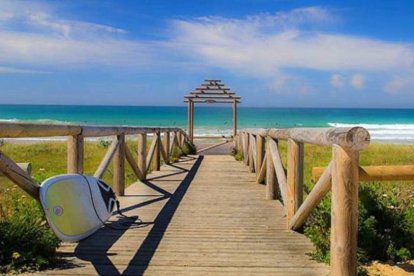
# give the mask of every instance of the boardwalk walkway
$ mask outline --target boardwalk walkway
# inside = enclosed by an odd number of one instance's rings
[[[127,216],[139,215],[140,219],[149,224],[145,227],[125,230],[128,219],[113,217],[111,227],[124,230],[116,230],[105,228],[78,244],[64,244],[58,250],[66,262],[55,269],[46,271],[41,274],[107,274],[114,275],[125,274],[132,275],[187,274],[192,275],[203,274],[216,275],[224,273],[237,275],[261,273],[267,275],[326,275],[330,272],[328,266],[310,260],[306,253],[312,251],[312,245],[303,235],[287,230],[283,210],[279,202],[265,200],[265,187],[255,183],[255,175],[248,172],[248,168],[227,155],[208,155],[200,156],[186,157],[179,162],[161,167],[161,171],[152,174],[146,182],[133,184],[126,191],[126,196],[121,198],[121,204]]]

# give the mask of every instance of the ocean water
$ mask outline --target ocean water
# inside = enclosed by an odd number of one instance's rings
[[[270,128],[349,126],[359,125],[368,129],[373,140],[395,142],[414,142],[414,109],[353,109],[331,108],[262,108],[238,107],[238,128],[253,128],[257,127]],[[186,128],[187,124],[187,107],[182,107],[96,106],[18,105],[0,105],[0,120],[7,121],[41,122],[48,123],[70,123],[116,125],[151,126],[171,126]],[[196,106],[195,111],[195,134],[199,136],[213,136],[230,135],[232,126],[232,111],[230,107],[224,107]]]

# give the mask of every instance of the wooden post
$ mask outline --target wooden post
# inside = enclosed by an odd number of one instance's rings
[[[194,103],[195,102],[191,101],[191,132],[190,141],[193,142],[194,136]]]
[[[331,231],[331,275],[356,275],[357,271],[357,243],[358,221],[358,187],[359,183],[358,170],[359,155],[358,151],[350,150],[346,150],[337,145],[333,145],[332,187]]]
[[[160,132],[158,131],[155,133],[154,134],[153,139],[156,139],[156,144],[153,158],[152,169],[155,171],[159,171],[160,169],[160,158],[161,160],[160,151],[160,145],[161,141],[160,136]]]
[[[192,116],[192,112],[191,108],[192,108],[191,102],[193,101],[189,100],[188,103],[188,119],[187,117],[188,121],[188,135],[190,138],[191,140],[191,132],[192,124],[191,120]],[[180,134],[179,137],[181,138]],[[180,139],[179,140],[180,142]]]
[[[67,172],[70,173],[77,173],[82,174],[83,172],[84,147],[84,140],[82,135],[75,135],[77,136],[72,136],[68,137],[67,159]]]
[[[255,145],[255,140],[253,135],[251,134],[249,134],[249,150],[248,148],[249,156],[249,171],[253,173],[255,172],[255,167],[254,158],[255,158],[254,154],[253,145]]]
[[[170,146],[170,132],[168,131],[167,130],[164,134],[164,139],[163,144],[166,156],[166,162],[169,163],[170,158],[170,154],[169,150]]]
[[[287,165],[288,169],[287,176],[287,224],[289,225],[291,219],[295,213],[302,203],[303,199],[303,166],[304,152],[303,143],[296,142],[295,140],[288,138],[288,150]]]
[[[125,136],[126,135],[122,134],[117,136],[117,137],[119,144],[118,148],[115,152],[113,159],[113,189],[117,196],[122,196],[124,195],[125,187]]]
[[[256,136],[256,177],[258,177],[260,173],[264,158],[265,154],[265,141],[264,137],[258,134]]]
[[[146,151],[147,141],[147,134],[145,133],[141,133],[139,134],[138,135],[138,166],[142,173],[143,179],[139,179],[142,181],[146,179],[147,171],[146,163],[147,155]]]
[[[271,200],[276,199],[277,184],[277,180],[275,170],[270,150],[268,144],[268,149],[266,155],[266,198],[267,200]]]
[[[237,102],[238,101],[234,100],[233,105],[233,138],[237,136]]]

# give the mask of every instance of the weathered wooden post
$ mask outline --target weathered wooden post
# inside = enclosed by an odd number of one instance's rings
[[[237,136],[237,101],[236,98],[233,102],[233,138]]]
[[[357,275],[357,244],[358,222],[358,195],[359,175],[358,170],[359,156],[359,152],[355,150],[346,150],[337,145],[333,145],[332,187],[331,228],[331,274],[335,276],[338,275]]]
[[[297,142],[289,137],[288,142],[288,148],[287,165],[288,169],[287,176],[287,203],[286,201],[287,209],[287,224],[289,225],[291,219],[295,213],[302,203],[303,199],[303,173],[304,151],[303,143]]]
[[[249,164],[249,134],[245,132],[243,132],[243,142],[244,140],[243,147],[243,156],[244,156],[243,160],[246,166],[250,165]]]
[[[115,152],[113,159],[113,189],[117,196],[122,196],[124,195],[125,187],[125,135],[123,134],[119,134],[116,139],[118,139],[119,145]]]
[[[270,144],[269,142],[267,146],[266,157],[266,198],[267,200],[271,200],[276,199],[277,187],[277,181],[274,163],[271,154]],[[273,139],[270,137],[268,137],[268,139]]]
[[[147,171],[147,166],[146,161],[147,155],[146,151],[147,141],[147,134],[145,133],[141,133],[139,134],[138,135],[138,166],[140,170],[142,173],[142,179],[139,179],[142,181],[146,179]]]
[[[265,138],[259,134],[257,134],[256,137],[256,177],[258,177],[262,166],[265,154]]]
[[[169,152],[170,146],[170,133],[171,132],[167,131],[165,132],[164,133],[164,138],[163,136],[164,140],[163,143],[165,154],[167,156],[165,156],[167,160],[164,161],[167,163],[170,161],[170,150]]]
[[[188,102],[188,111],[187,109],[188,113],[188,135],[190,138],[191,140],[192,134],[192,102],[190,99]],[[182,137],[180,136],[179,136],[180,138]]]
[[[254,136],[252,134],[248,134],[249,138],[249,171],[253,173],[255,172],[255,165],[254,161],[255,155],[254,150],[253,150],[256,144]]]
[[[160,132],[158,129],[154,134],[153,139],[156,139],[156,144],[153,159],[153,164],[152,169],[155,171],[159,171],[160,169],[160,157],[161,159],[160,152],[161,141],[160,136]]]
[[[67,153],[67,172],[70,173],[78,173],[82,174],[83,172],[84,147],[84,137],[81,135],[78,135],[74,136],[69,136],[68,138]]]

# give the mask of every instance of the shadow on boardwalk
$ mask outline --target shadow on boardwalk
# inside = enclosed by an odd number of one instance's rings
[[[169,199],[159,213],[153,222],[143,222],[143,226],[153,224],[147,235],[130,262],[122,274],[137,275],[143,274],[150,262],[158,246],[180,203],[187,191],[204,157],[200,156],[189,171],[187,169],[174,165],[173,167],[180,170],[178,173],[164,175],[165,177],[181,173],[188,173],[172,195],[157,185],[151,182],[151,180],[163,178],[161,177],[155,177],[143,183],[152,189],[162,194],[151,199],[122,209],[124,212],[133,210],[162,200]],[[113,264],[110,259],[111,254],[107,253],[111,248],[122,236],[129,228],[131,222],[131,218],[118,217],[118,220],[109,222],[107,227],[100,230],[95,234],[79,243],[75,249],[74,256],[80,259],[91,263],[99,275],[121,275],[120,271]],[[135,222],[138,218],[132,217]]]

